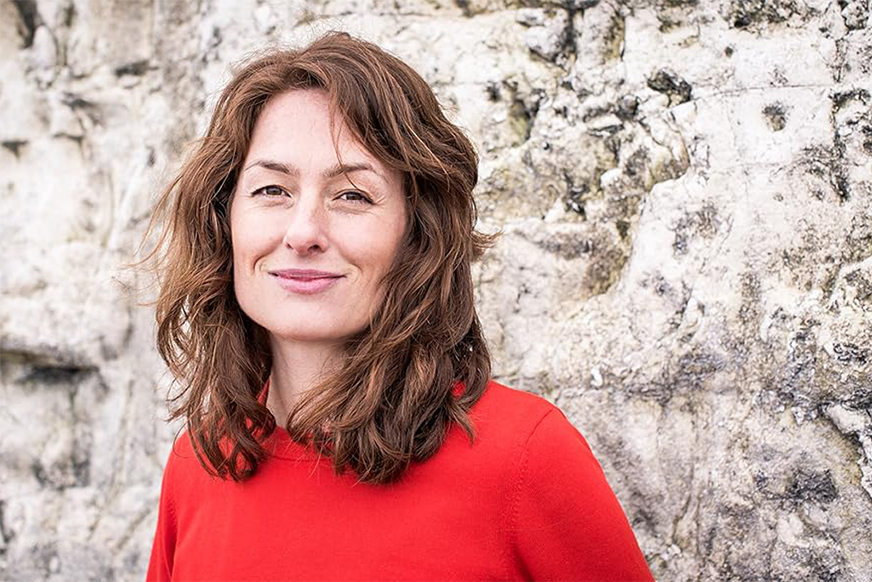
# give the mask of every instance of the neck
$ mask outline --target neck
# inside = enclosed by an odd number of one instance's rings
[[[270,341],[272,357],[272,367],[270,377],[270,387],[267,400],[267,407],[281,427],[285,425],[290,411],[300,396],[312,388],[323,378],[324,374],[330,372],[340,360],[342,350],[340,345],[285,340],[271,335]]]

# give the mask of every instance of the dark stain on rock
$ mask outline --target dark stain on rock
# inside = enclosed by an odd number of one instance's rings
[[[753,474],[753,478],[756,489],[764,493],[767,493],[769,480],[768,476],[764,473],[759,470]]]
[[[30,371],[22,380],[22,382],[31,382],[46,385],[76,385],[83,377],[97,372],[96,367],[58,366],[34,366]]]
[[[837,170],[832,177],[832,185],[839,198],[843,203],[849,200],[851,196],[851,190],[846,169],[841,164],[835,169]]]
[[[845,281],[855,288],[856,294],[855,296],[857,301],[864,302],[872,302],[872,278],[866,275],[862,269],[856,269],[845,275]]]
[[[764,107],[763,111],[762,111],[767,123],[772,131],[780,131],[784,129],[787,117],[785,107],[780,103],[773,103]]]
[[[47,488],[54,488],[45,468],[39,460],[32,462],[30,468],[35,479],[36,479],[40,486]]]
[[[630,223],[626,220],[618,219],[615,224],[616,229],[618,233],[622,240],[627,240],[629,232],[630,227]]]
[[[566,56],[571,57],[577,54],[577,49],[575,23],[575,16],[579,9],[574,4],[571,0],[564,2],[563,7],[567,13],[567,24],[563,31],[563,39],[560,52]]]
[[[660,32],[666,32],[678,28],[687,24],[690,19],[690,15],[691,9],[698,5],[698,0],[658,0],[655,5],[657,9],[657,18],[660,23],[659,28]]]
[[[755,524],[760,519],[757,508],[728,502],[726,503],[717,503],[716,510],[717,527],[721,530],[718,537],[722,539],[746,539]],[[724,579],[735,580],[748,580],[752,579],[750,570],[737,577],[729,577]],[[736,565],[726,562],[721,566],[727,568],[736,567]]]
[[[70,456],[48,466],[37,460],[33,461],[30,468],[32,474],[41,487],[59,491],[74,487],[84,487],[90,485],[90,472],[91,464],[90,455],[82,449],[81,443],[76,442]]]
[[[75,112],[83,114],[89,118],[91,122],[98,125],[102,125],[102,115],[100,107],[97,103],[88,100],[74,93],[65,92],[62,98],[62,102]]]
[[[619,100],[615,108],[615,115],[620,119],[624,121],[632,120],[637,114],[640,101],[639,98],[634,95],[624,95]]]
[[[508,112],[510,125],[519,139],[518,145],[525,142],[530,138],[535,120],[539,110],[539,106],[542,96],[541,92],[533,95],[526,101],[517,94],[517,89],[513,85],[509,84],[505,86],[511,92],[511,104]]]
[[[569,5],[573,5],[575,9],[579,10],[584,11],[595,6],[599,4],[599,0],[565,0],[565,4]]]
[[[747,326],[756,327],[761,317],[760,309],[761,289],[760,279],[753,273],[743,273],[740,279],[741,283],[742,304],[739,310],[738,316],[740,321]]]
[[[64,27],[68,28],[72,27],[74,23],[77,16],[76,6],[73,2],[69,2],[68,4],[61,9],[61,21]]]
[[[733,46],[729,45],[724,49],[724,55],[728,57],[730,57],[734,54],[734,50]]]
[[[800,13],[800,7],[792,0],[734,0],[727,6],[727,19],[733,27],[741,29],[748,28],[756,28],[761,25],[770,24],[776,24],[784,22],[792,16]]]
[[[585,255],[589,255],[595,251],[597,247],[592,238],[577,238],[576,236],[564,234],[556,234],[545,240],[536,242],[536,246],[563,259],[570,260],[577,259]]]
[[[826,556],[817,554],[813,554],[809,564],[811,572],[817,581],[824,582],[839,582],[843,579],[843,569],[842,564],[832,562],[838,562],[838,558],[833,559],[833,553]]]
[[[90,455],[75,455],[71,461],[72,474],[74,486],[81,487],[87,486],[90,482],[91,468],[91,460]]]
[[[635,531],[643,530],[656,533],[658,520],[647,508],[646,500],[640,495],[634,492],[633,496],[637,501],[631,505],[635,508],[629,518]]]
[[[77,110],[84,110],[96,108],[96,104],[83,98],[80,96],[73,93],[66,92],[63,96],[62,101],[63,103],[72,109]]]
[[[808,501],[820,503],[829,503],[838,498],[838,493],[828,470],[821,472],[801,470],[794,475],[785,491],[785,497],[791,500],[800,501]]]
[[[687,235],[684,231],[676,229],[674,233],[674,237],[672,246],[674,254],[678,256],[682,256],[686,254],[688,249],[687,240]]]
[[[658,30],[662,33],[667,33],[680,27],[683,23],[680,19],[677,19],[668,14],[662,12],[657,14],[657,19],[659,23]]]
[[[223,34],[221,29],[217,26],[213,26],[211,36],[208,42],[207,48],[207,52],[215,49],[221,45],[223,41]],[[207,62],[208,54],[204,53],[202,57],[203,62]]]
[[[605,167],[600,166],[594,169],[593,175],[580,177],[572,175],[569,171],[563,170],[562,175],[566,185],[566,192],[564,202],[565,211],[576,213],[586,219],[586,202],[602,195],[602,191],[598,188],[602,176],[609,167],[615,167],[612,165]]]
[[[653,381],[642,385],[630,386],[628,390],[642,398],[653,400],[664,406],[677,394],[686,394],[698,392],[703,389],[704,382],[725,368],[726,363],[723,357],[705,350],[699,347],[694,347],[688,352],[667,364]]]
[[[82,355],[69,350],[53,346],[31,345],[22,345],[16,342],[2,340],[5,338],[0,338],[0,361],[15,363],[28,367],[50,367],[88,369],[96,370],[96,366],[92,364]]]
[[[119,66],[114,69],[114,73],[117,77],[128,76],[143,76],[148,70],[150,64],[148,58],[124,64]]]
[[[852,392],[848,399],[844,401],[845,406],[854,410],[865,411],[872,414],[872,387],[867,382],[861,386],[855,388]]]
[[[683,386],[694,390],[700,388],[705,379],[722,369],[724,364],[723,359],[716,355],[701,349],[697,348],[683,355],[678,359],[677,366],[676,380],[680,386]]]
[[[669,296],[670,297],[675,294],[675,290],[663,276],[659,273],[651,277],[651,279],[643,282],[643,286],[646,287],[651,286],[656,294],[661,297]]]
[[[455,0],[455,4],[461,11],[465,17],[470,17],[473,15],[473,11],[471,9],[469,0]]]
[[[48,580],[57,576],[57,572],[53,572],[54,564],[60,564],[60,557],[56,541],[51,541],[46,543],[38,543],[29,549],[29,556],[32,561],[43,573],[42,579]]]
[[[495,82],[489,82],[485,88],[488,99],[491,102],[498,102],[501,98],[501,93],[500,84]]]
[[[603,59],[607,61],[621,58],[623,54],[626,31],[626,21],[624,16],[619,9],[614,9],[602,39],[602,44],[603,48],[602,55]]]
[[[664,161],[649,166],[650,178],[652,181],[651,186],[664,181],[680,178],[688,170],[689,164],[688,157],[680,156],[671,156]]]
[[[585,286],[591,295],[598,295],[606,292],[616,283],[627,259],[628,255],[605,238],[598,240],[592,240],[591,260],[585,271]]]
[[[708,527],[704,533],[702,547],[704,548],[705,554],[703,555],[712,555],[714,547],[714,543],[718,532],[716,527]]]
[[[820,381],[817,376],[818,364],[817,328],[820,327],[820,321],[810,318],[806,318],[799,322],[797,331],[792,334],[788,340],[788,345],[792,346],[785,366],[775,370],[775,377],[769,382],[777,388],[779,397],[786,403],[795,403],[799,397],[806,398],[820,393]]]
[[[22,48],[30,48],[33,44],[36,29],[40,23],[40,18],[35,0],[12,0],[12,5],[16,8],[18,15],[17,29],[22,39]]]
[[[872,156],[872,126],[868,125],[864,125],[860,128],[863,135],[862,147],[866,154]]]
[[[710,203],[706,203],[700,210],[689,214],[679,220],[673,228],[674,238],[672,247],[675,255],[680,256],[686,254],[688,250],[688,241],[691,236],[699,236],[707,239],[712,237],[718,232],[720,225],[716,207]]]
[[[744,529],[730,529],[728,535],[723,531],[726,527],[718,527],[718,546],[712,555],[720,557],[713,560],[711,566],[713,574],[699,579],[713,579],[734,582],[746,581],[765,582],[835,582],[855,579],[853,575],[843,578],[846,568],[843,545],[835,542],[838,530],[828,526],[817,526],[812,519],[801,518],[805,532],[800,537],[802,541],[795,544],[784,540],[773,528],[774,519],[769,512],[780,510],[770,507],[751,507],[753,514],[743,518]],[[758,539],[761,543],[753,544],[735,542],[749,539]],[[715,527],[721,526],[719,510]]]
[[[585,203],[587,196],[590,191],[589,186],[585,183],[578,185],[570,185],[570,186],[567,192],[565,203],[565,209],[586,218]]]
[[[853,30],[861,30],[866,27],[868,19],[868,8],[865,0],[838,0],[838,4],[841,11],[841,15],[847,28]]]
[[[20,157],[21,150],[28,144],[28,140],[14,139],[9,140],[4,140],[0,142],[0,146],[12,153],[16,158]]]
[[[592,107],[586,110],[582,117],[582,121],[587,122],[598,117],[605,115],[612,112],[612,107],[609,105],[604,105],[602,106]]]
[[[833,345],[833,351],[836,355],[836,359],[840,362],[846,364],[858,364],[863,365],[867,363],[869,354],[869,350],[850,342],[843,343],[838,342]]]
[[[845,106],[849,102],[853,100],[859,100],[864,104],[868,104],[870,99],[870,93],[866,89],[856,88],[847,91],[835,92],[831,97],[834,109],[838,110]]]
[[[838,125],[836,113],[850,102],[856,100],[861,102],[864,106],[868,106],[870,99],[870,92],[864,89],[853,89],[849,91],[837,92],[832,95],[832,112],[831,119],[833,134],[833,145],[831,155],[832,162],[831,167],[830,182],[842,202],[849,200],[852,194],[847,160],[848,156],[848,145],[846,136]],[[868,134],[864,132],[865,137],[862,146],[865,151],[870,151],[871,144],[867,144]]]
[[[854,263],[863,261],[870,256],[870,251],[872,251],[872,207],[866,207],[861,211],[853,213],[851,220],[851,228],[843,250],[842,256],[845,263]]]
[[[5,514],[6,500],[0,500],[0,539],[4,542],[0,546],[0,556],[5,555],[9,544],[15,537],[15,532],[6,525]]]
[[[680,104],[690,100],[692,93],[692,88],[690,84],[670,69],[663,68],[659,70],[647,80],[647,85],[652,89],[668,96],[670,101],[670,105]]]
[[[851,189],[848,178],[848,171],[844,157],[845,145],[838,136],[839,132],[835,131],[834,145],[830,147],[820,145],[810,146],[803,149],[800,159],[800,164],[805,167],[806,171],[826,182],[842,203],[851,198]]]
[[[649,166],[650,158],[648,150],[643,147],[639,147],[622,163],[624,172],[628,176],[634,178],[644,175]]]
[[[858,53],[859,59],[855,61],[855,65],[862,73],[867,74],[872,73],[872,44],[859,47]],[[844,64],[846,70],[851,71],[850,62]]]

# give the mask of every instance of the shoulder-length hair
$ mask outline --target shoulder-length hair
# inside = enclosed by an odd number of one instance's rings
[[[348,340],[341,368],[299,399],[285,423],[292,438],[330,457],[338,473],[351,468],[362,482],[381,483],[397,480],[412,461],[425,461],[439,449],[452,422],[461,426],[472,440],[474,433],[467,411],[482,396],[490,375],[490,357],[475,310],[470,265],[492,241],[475,230],[476,212],[472,191],[477,181],[477,154],[461,130],[447,120],[427,83],[404,62],[369,43],[335,31],[298,50],[273,50],[244,64],[221,93],[206,133],[160,198],[150,225],[164,224],[164,230],[150,256],[155,258],[161,285],[156,305],[157,347],[177,382],[178,392],[170,398],[170,419],[185,418],[187,431],[201,464],[214,475],[240,481],[253,474],[266,455],[262,440],[275,430],[276,422],[260,397],[272,365],[267,332],[241,312],[233,290],[229,205],[258,115],[270,98],[291,90],[318,88],[327,91],[334,119],[341,119],[370,154],[403,174],[409,224],[401,248],[383,283],[385,296],[366,329]]]

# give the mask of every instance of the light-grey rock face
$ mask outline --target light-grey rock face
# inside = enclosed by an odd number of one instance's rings
[[[333,27],[360,33],[406,59],[432,84],[444,105],[478,144],[482,158],[478,197],[482,229],[504,231],[499,243],[476,268],[480,311],[495,354],[497,379],[557,401],[585,434],[622,502],[653,571],[659,580],[872,580],[872,74],[872,31],[867,0],[580,1],[428,0],[227,1],[10,0],[0,3],[0,298],[0,580],[140,579],[148,559],[162,468],[175,429],[162,423],[165,374],[154,351],[152,315],[130,291],[146,283],[120,265],[132,259],[155,197],[202,128],[231,64],[266,42],[302,43]]]

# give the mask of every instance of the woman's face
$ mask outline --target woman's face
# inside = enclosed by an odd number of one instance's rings
[[[380,282],[397,254],[406,227],[406,210],[401,174],[386,167],[363,148],[338,118],[334,126],[338,139],[334,142],[326,92],[314,89],[289,91],[269,100],[257,120],[247,155],[231,201],[230,217],[235,295],[244,313],[280,340],[335,344],[363,329],[382,298]]]

